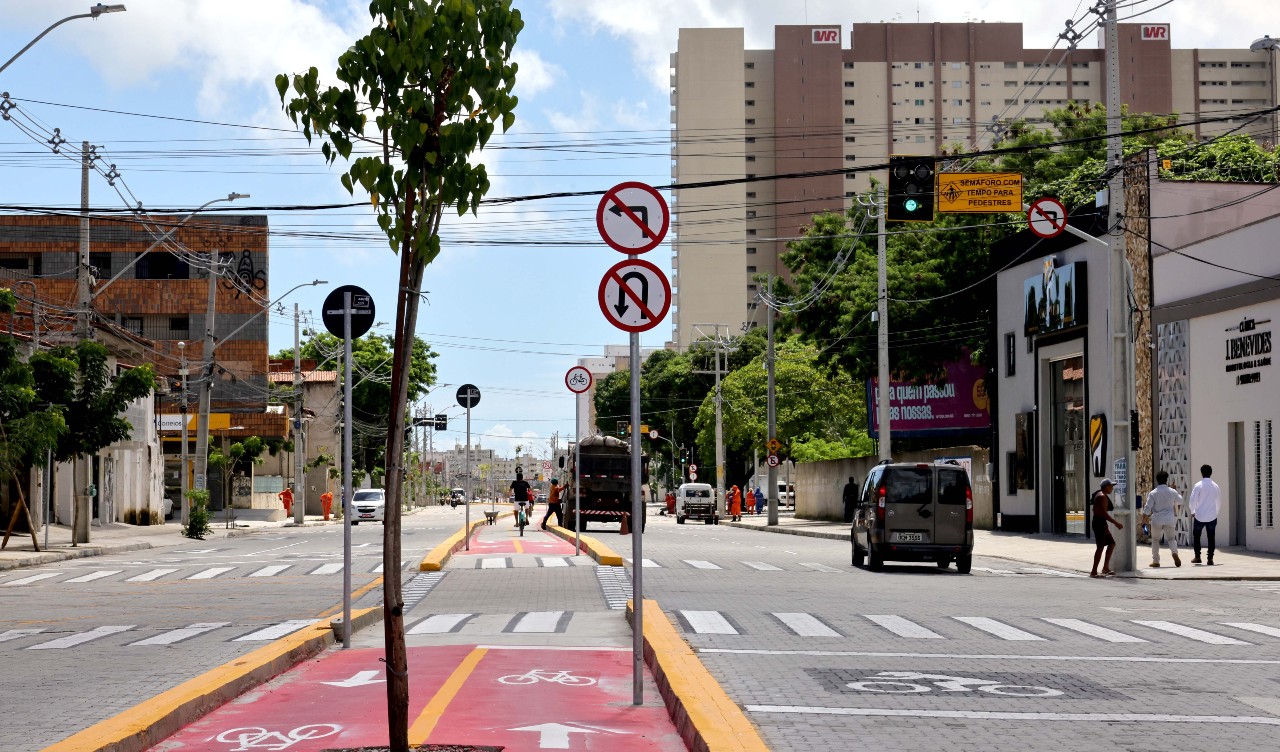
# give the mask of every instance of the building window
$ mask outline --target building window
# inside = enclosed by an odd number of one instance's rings
[[[756,192],[752,192],[748,191],[750,192],[746,192],[745,197],[749,199],[753,199],[756,198]],[[345,318],[345,313],[344,316]]]
[[[745,124],[749,126],[754,125],[756,124],[756,120],[753,118],[748,118],[745,120]]]
[[[964,82],[957,80],[951,82],[951,86],[956,89],[961,88]]]
[[[913,119],[915,125],[916,124],[923,124],[923,119],[918,117]]]
[[[746,268],[747,273],[752,274],[757,273],[757,267],[753,265],[748,265]],[[344,317],[346,315],[344,312]]]
[[[855,64],[852,62],[845,62],[843,65],[844,69],[848,70],[853,69],[855,68]]]
[[[747,179],[754,179],[758,176],[757,175],[753,173],[748,173],[746,176]]]
[[[143,332],[143,317],[124,317],[122,320],[122,325],[131,333],[138,336],[142,336]]]
[[[856,161],[856,156],[851,154],[846,154],[843,159],[847,162],[851,162]]]
[[[752,219],[756,218],[757,214],[756,210],[746,210],[746,219]],[[346,315],[344,312],[344,317]]]
[[[926,102],[922,99],[917,99],[913,101],[916,106],[923,106]]]
[[[924,88],[925,84],[923,81],[917,81],[915,82],[914,83],[914,87],[917,88]]]
[[[1005,105],[1015,105],[1017,104],[1017,100],[1015,99],[1005,99],[1004,102]]]
[[[855,143],[856,141],[856,137],[852,136],[845,136],[844,139],[845,143]]]
[[[169,252],[161,251],[154,251],[141,256],[135,266],[135,275],[137,279],[163,280],[168,279],[190,279],[190,269],[186,261]]]
[[[1018,62],[1004,62],[1004,69],[1016,69],[1018,66]]]
[[[168,339],[184,340],[190,337],[190,320],[186,315],[181,317],[169,317],[169,335]]]
[[[754,88],[755,84],[753,81],[746,81],[744,85],[745,85],[745,88]]]
[[[756,103],[755,100],[745,100],[745,106],[749,107],[753,107]]]
[[[855,88],[855,82],[853,81],[844,81],[843,84],[845,88]]]
[[[90,252],[89,265],[95,270],[94,273],[97,279],[102,280],[108,279],[113,275],[111,252]]]
[[[745,142],[748,144],[752,144],[756,143],[756,138],[754,137],[746,137]]]
[[[845,173],[845,180],[857,180],[858,175],[854,173]],[[894,138],[895,142],[898,139]]]
[[[746,230],[746,234],[749,236],[756,236],[757,234],[757,230],[753,228],[750,228]],[[346,314],[344,312],[344,318]]]
[[[855,118],[844,118],[844,124],[849,125],[855,124],[856,120]]]
[[[845,99],[843,102],[845,106],[854,106],[855,104],[855,100],[849,99]]]
[[[746,161],[749,162],[755,162],[756,160],[756,156],[754,155],[747,155],[746,157]]]
[[[748,69],[754,69],[755,67],[755,63],[753,62],[746,62],[745,64],[745,68]]]
[[[1016,373],[1016,335],[1011,332],[1005,333],[1005,350],[1006,364],[1005,373],[1006,377],[1013,377]]]
[[[752,293],[757,292],[758,286],[754,284],[748,284],[747,287],[747,291]],[[346,315],[344,312],[344,318]]]
[[[757,254],[757,247],[746,247],[746,251],[748,255],[752,255]],[[345,318],[345,312],[344,315]]]

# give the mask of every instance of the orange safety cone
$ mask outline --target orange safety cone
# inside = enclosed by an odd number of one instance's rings
[[[620,535],[630,535],[629,515],[628,513],[624,513],[621,519]]]

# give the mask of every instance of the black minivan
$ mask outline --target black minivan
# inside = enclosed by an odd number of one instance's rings
[[[972,567],[973,533],[973,508],[972,491],[966,471],[957,463],[891,463],[886,461],[871,470],[863,484],[851,531],[852,559],[855,566],[861,565],[865,559],[870,569],[879,571],[886,560],[905,561],[934,561],[944,569],[954,560],[960,573],[968,573]]]

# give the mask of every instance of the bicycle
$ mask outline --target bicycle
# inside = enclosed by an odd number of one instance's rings
[[[516,502],[517,510],[516,515],[517,521],[517,525],[519,529],[520,536],[523,537],[525,528],[528,524],[528,519],[526,511],[527,502]]]

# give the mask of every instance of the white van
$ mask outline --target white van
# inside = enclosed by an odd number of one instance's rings
[[[705,483],[685,483],[679,487],[676,496],[676,524],[684,524],[686,520],[691,518],[703,520],[705,524],[719,524],[720,511],[714,488],[710,485]]]

